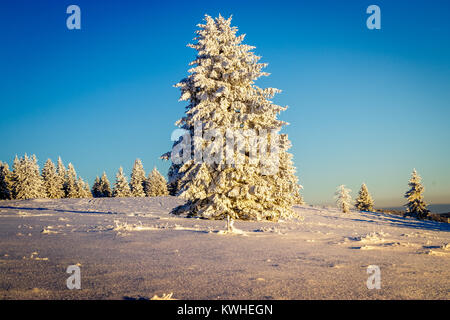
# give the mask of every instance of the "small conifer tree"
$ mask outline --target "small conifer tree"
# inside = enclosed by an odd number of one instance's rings
[[[140,159],[136,159],[133,166],[131,176],[130,187],[132,196],[137,197],[145,197],[144,184],[145,184],[146,176],[142,163]]]
[[[99,189],[102,197],[111,197],[112,195],[111,186],[109,181],[107,177],[105,172],[104,171],[100,179],[99,185]]]
[[[67,171],[61,159],[61,157],[58,157],[57,164],[56,173],[57,171],[57,194],[56,198],[64,198],[65,196],[65,191],[64,186],[66,179],[66,175]]]
[[[346,188],[345,185],[340,185],[337,189],[335,193],[336,204],[341,211],[345,213],[349,213],[352,200],[351,196],[350,194],[351,190]]]
[[[80,177],[79,176],[76,182],[77,196],[77,198],[90,198],[92,195],[90,191],[89,192],[89,187],[87,183]]]
[[[92,192],[92,196],[96,198],[101,197],[103,196],[101,191],[100,188],[100,179],[97,175],[93,184],[91,192]]]
[[[167,182],[165,178],[161,174],[155,167],[149,174],[145,184],[145,192],[147,197],[161,196],[168,195]]]
[[[10,172],[8,164],[5,162],[0,161],[0,200],[7,200],[12,199],[12,173]]]
[[[360,211],[373,211],[373,207],[374,203],[373,199],[371,196],[365,183],[363,183],[359,192],[358,196],[356,200],[355,207]]]
[[[423,199],[423,195],[424,189],[423,185],[421,183],[421,178],[415,168],[411,175],[409,182],[410,189],[405,193],[405,198],[407,198],[408,202],[405,206],[406,206],[406,214],[420,219],[423,219],[427,217],[430,211],[427,209],[427,205]]]
[[[77,198],[79,197],[77,183],[77,175],[74,167],[71,162],[70,164],[69,162],[67,169],[66,178],[64,185],[65,194],[67,198]]]
[[[59,178],[57,174],[56,168],[54,164],[51,160],[52,159],[48,159],[44,165],[43,169],[42,170],[42,176],[44,189],[47,197],[50,198],[59,198],[61,193],[60,191]]]
[[[118,172],[116,175],[116,179],[113,190],[113,196],[116,197],[130,197],[131,195],[130,187],[126,177],[123,172],[123,171],[122,167],[120,167]]]
[[[13,195],[15,199],[23,199],[42,198],[46,196],[44,191],[42,178],[39,171],[39,168],[35,154],[30,157],[28,157],[26,153],[23,158],[18,159],[17,155],[14,160],[12,179],[13,191]]]
[[[84,188],[84,198],[92,198],[93,196],[90,189],[89,183],[87,181],[83,181],[84,183],[83,190]]]

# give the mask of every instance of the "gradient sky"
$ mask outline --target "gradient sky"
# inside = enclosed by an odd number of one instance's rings
[[[233,15],[233,25],[239,26],[239,33],[247,34],[245,43],[256,46],[255,53],[262,56],[272,75],[257,82],[262,87],[275,87],[283,90],[274,101],[290,108],[279,117],[291,124],[285,128],[293,144],[292,151],[306,202],[313,204],[331,203],[336,185],[345,184],[352,189],[354,197],[363,181],[367,184],[378,206],[402,206],[410,172],[415,167],[424,179],[426,200],[434,204],[450,202],[450,1],[444,1],[192,1],[48,1],[1,0],[0,5],[0,132],[1,138],[0,159],[12,163],[14,155],[36,154],[42,166],[46,159],[61,156],[65,164],[72,161],[78,173],[90,183],[105,170],[112,182],[119,165],[129,174],[135,158],[141,158],[147,171],[156,166],[165,174],[169,165],[157,157],[171,148],[170,136],[176,120],[183,115],[185,102],[178,102],[179,92],[173,85],[187,75],[188,64],[195,56],[194,50],[187,47],[204,15]],[[80,5],[82,18],[81,30],[67,30],[66,25],[66,7],[71,4]],[[368,30],[366,8],[375,3],[381,8],[381,30]]]

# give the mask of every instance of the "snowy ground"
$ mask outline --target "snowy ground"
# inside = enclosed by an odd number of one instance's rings
[[[380,213],[339,213],[335,209],[305,206],[296,207],[303,220],[276,223],[260,222],[236,222],[234,226],[242,230],[245,234],[221,234],[225,227],[224,221],[210,221],[169,215],[169,210],[183,201],[174,197],[122,198],[0,201],[0,299],[145,299],[171,292],[176,299],[450,299],[450,244],[450,224],[404,218]],[[70,290],[66,288],[67,266],[77,264],[81,267],[81,290]],[[381,271],[381,290],[369,290],[366,285],[368,265],[378,265]]]

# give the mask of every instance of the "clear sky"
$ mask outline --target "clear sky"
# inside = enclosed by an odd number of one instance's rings
[[[355,196],[362,182],[366,183],[378,206],[402,205],[410,173],[415,166],[424,179],[426,200],[431,203],[450,203],[450,1],[322,1],[157,1],[93,0],[49,1],[1,0],[0,5],[0,132],[1,138],[0,159],[11,164],[15,155],[36,154],[42,165],[49,156],[55,161],[60,154],[65,164],[72,161],[78,173],[90,183],[105,170],[112,182],[119,165],[129,174],[135,158],[141,158],[147,171],[156,166],[165,174],[169,165],[157,157],[171,148],[170,135],[175,128],[173,123],[183,115],[185,103],[178,102],[179,92],[173,85],[187,75],[188,64],[195,56],[194,50],[187,47],[204,15],[233,15],[233,22],[246,37],[246,43],[254,46],[272,75],[257,82],[262,87],[270,86],[284,90],[275,99],[276,103],[290,106],[280,117],[291,124],[285,129],[293,144],[292,151],[306,202],[313,204],[331,203],[336,185],[345,184],[352,189]],[[68,30],[66,26],[66,9],[71,3],[81,7],[81,30]],[[366,9],[371,3],[381,7],[381,30],[368,30]]]

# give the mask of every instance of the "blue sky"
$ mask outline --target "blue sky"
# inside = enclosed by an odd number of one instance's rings
[[[80,175],[91,182],[105,170],[112,182],[119,165],[129,174],[134,158],[141,158],[147,171],[156,166],[165,174],[169,165],[157,158],[171,148],[170,136],[176,120],[182,116],[185,103],[178,102],[179,92],[173,85],[187,75],[188,64],[195,56],[195,51],[187,47],[204,15],[233,15],[233,22],[246,37],[246,44],[254,45],[271,75],[257,82],[262,87],[270,86],[283,89],[274,102],[290,107],[279,116],[291,124],[285,128],[293,144],[292,151],[306,202],[313,204],[331,203],[336,185],[345,184],[352,189],[354,197],[363,181],[367,184],[378,206],[402,205],[410,173],[415,166],[424,179],[426,200],[431,203],[450,203],[450,19],[450,1],[177,1],[44,1],[3,0],[0,4],[0,108],[1,160],[12,163],[14,155],[36,154],[42,165],[48,157],[56,161],[59,154],[65,163],[72,162]],[[67,30],[66,25],[66,7],[76,3],[81,9],[81,30]],[[371,3],[381,7],[381,30],[368,30],[366,9]]]

